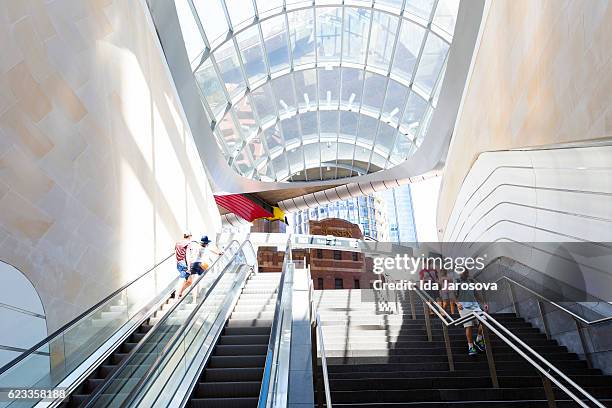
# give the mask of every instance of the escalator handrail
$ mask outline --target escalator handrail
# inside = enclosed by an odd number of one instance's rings
[[[145,384],[166,358],[166,355],[170,353],[175,347],[188,327],[192,322],[195,315],[199,312],[202,305],[207,300],[208,296],[216,286],[224,275],[226,270],[234,259],[248,242],[252,246],[249,240],[245,240],[229,261],[223,271],[207,289],[206,293],[202,297],[198,304],[185,320],[169,341],[151,366],[147,370],[132,389],[125,400],[121,403],[120,408],[129,406],[134,398],[136,397],[136,393],[142,389]]]
[[[446,311],[426,293],[423,292],[419,289],[414,290],[421,299],[435,314],[445,326],[457,326],[471,320],[476,320],[488,328],[525,360],[544,376],[556,385],[582,407],[589,408],[584,402],[565,386],[554,376],[549,371],[553,371],[570,385],[577,391],[600,408],[606,408],[598,400],[571,379],[539,353],[529,346],[486,312],[482,311],[474,311],[466,316],[455,319],[450,318]],[[545,367],[535,361],[522,350],[520,349],[519,345],[542,363]],[[449,320],[444,317],[442,312],[451,319]]]
[[[584,324],[588,326],[595,325],[606,322],[612,320],[612,316],[609,316],[591,321],[587,320],[568,309],[529,288],[514,280],[506,276],[503,276],[495,282],[497,283],[503,280],[507,281],[509,283],[519,287],[531,293],[542,300],[546,302],[552,306],[578,320]]]
[[[62,326],[50,335],[25,351],[0,368],[0,375],[4,374],[7,371],[29,356],[33,354],[46,344],[49,343],[57,337],[64,333],[105,304],[115,296],[155,270],[161,265],[173,257],[174,251],[142,274],[122,286],[70,321]]]
[[[284,292],[284,285],[287,272],[286,266],[288,262],[292,261],[291,237],[287,241],[285,252],[285,258],[283,264],[283,269],[279,286],[275,307],[274,317],[270,333],[269,342],[267,348],[264,370],[258,402],[258,408],[264,408],[266,405],[269,391],[272,369],[272,365],[276,348],[276,339],[278,336],[280,321],[283,313],[281,309],[282,300]]]
[[[136,354],[144,345],[147,341],[168,318],[172,313],[188,296],[191,292],[195,288],[205,275],[203,274],[192,284],[183,295],[181,299],[178,299],[164,315],[145,335],[139,342],[113,371],[111,375],[105,380],[102,386],[98,387],[94,393],[90,395],[85,404],[84,408],[90,407],[110,385],[123,369],[132,359]],[[208,269],[212,269],[223,257],[219,257]],[[225,247],[228,248],[233,244],[239,241],[233,240]],[[228,263],[236,256],[242,246],[240,246]],[[222,273],[218,276],[222,276]]]

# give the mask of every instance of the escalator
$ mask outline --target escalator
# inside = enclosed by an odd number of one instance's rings
[[[22,355],[0,369],[0,386],[10,388],[64,389],[66,398],[57,398],[51,402],[52,406],[73,407],[90,406],[92,401],[118,372],[132,370],[134,365],[127,365],[128,360],[133,363],[142,359],[141,351],[157,347],[161,339],[169,339],[184,320],[195,309],[197,298],[204,293],[216,276],[220,275],[237,253],[240,246],[237,241],[232,241],[226,247],[224,256],[219,258],[210,268],[208,273],[192,285],[181,301],[175,301],[174,291],[178,283],[176,276],[173,256],[169,256],[153,268],[122,287]],[[32,407],[41,400],[33,399],[0,403],[1,407]]]
[[[126,406],[144,387],[143,381],[155,375],[160,361],[172,351],[176,351],[175,347],[179,341],[184,340],[184,333],[195,327],[202,328],[203,323],[210,325],[222,314],[222,306],[234,300],[236,288],[241,287],[245,278],[250,274],[254,252],[247,241],[240,246],[234,241],[225,251],[224,260],[215,262],[203,276],[194,282],[182,298],[174,303],[168,310],[130,351],[106,380],[90,395],[82,406],[89,407]],[[191,357],[193,349],[188,352],[181,348],[180,352]],[[248,246],[250,258],[246,260],[245,251]]]
[[[280,273],[266,273],[252,276],[247,282],[229,319],[215,347],[209,362],[201,374],[187,406],[197,408],[203,407],[220,408],[238,407],[237,408],[257,407],[274,313],[277,293],[280,280]]]
[[[59,406],[63,408],[75,408],[79,407],[97,390],[128,355],[143,339],[146,335],[169,309],[174,301],[174,297],[171,297],[162,305],[148,318],[118,347],[80,384],[75,389]]]
[[[174,272],[173,256],[169,255],[155,266],[115,291],[37,344],[7,364],[0,368],[0,387],[7,388],[60,390],[64,393],[75,395],[64,401],[64,406],[77,406],[84,400],[85,396],[97,387],[139,338],[148,330],[162,310],[167,307],[178,281]],[[0,402],[0,406],[21,407],[33,406],[41,400],[35,399]],[[59,403],[61,399],[54,401]]]
[[[247,240],[228,263],[221,274],[215,277],[201,294],[192,311],[187,316],[177,316],[175,312],[167,314],[149,337],[149,342],[133,352],[86,403],[85,407],[185,407],[272,407],[274,401],[286,400],[289,358],[288,350],[291,333],[291,312],[292,269],[288,268],[290,255],[286,256],[283,273],[257,273],[254,268],[257,258],[253,248]]]

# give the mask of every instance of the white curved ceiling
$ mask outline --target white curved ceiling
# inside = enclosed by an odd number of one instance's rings
[[[240,175],[262,181],[302,181],[335,179],[366,174],[393,167],[408,159],[418,148],[426,136],[431,118],[436,107],[455,24],[459,0],[390,0],[362,1],[202,0],[175,0],[183,38],[205,111],[219,147],[230,166]]]

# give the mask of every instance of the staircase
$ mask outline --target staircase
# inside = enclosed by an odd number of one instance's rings
[[[435,316],[431,318],[433,341],[428,341],[422,304],[416,302],[416,320],[412,320],[409,301],[399,303],[399,314],[388,314],[386,305],[373,302],[362,302],[360,290],[315,291],[315,303],[321,318],[333,406],[404,407],[451,407],[455,408],[502,407],[548,407],[540,376],[535,369],[498,338],[492,336],[492,349],[496,365],[500,388],[493,388],[485,353],[468,357],[464,328],[448,328],[455,365],[454,373],[449,370],[441,322]],[[612,406],[612,377],[603,375],[599,369],[589,369],[586,363],[553,340],[549,340],[534,326],[511,313],[491,315],[605,405]],[[554,386],[558,407],[573,407],[578,405]]]
[[[230,407],[234,408],[257,407],[271,327],[274,316],[276,297],[281,275],[280,273],[262,273],[253,275],[246,283],[235,307],[217,343],[206,368],[202,372],[190,399],[188,406],[193,407],[221,408]]]
[[[163,305],[148,318],[120,345],[114,350],[112,354],[103,361],[101,365],[92,372],[71,394],[60,406],[64,408],[75,408],[81,406],[96,390],[99,386],[103,384],[120,363],[126,358],[130,351],[142,341],[146,334],[167,312],[175,302],[174,298],[170,297]],[[121,308],[126,309],[126,306],[120,305],[112,306],[108,312],[102,312],[100,318],[94,320],[95,322],[104,319],[112,318],[104,313],[114,313],[120,311],[111,308]],[[195,304],[186,305],[186,310],[193,310]]]

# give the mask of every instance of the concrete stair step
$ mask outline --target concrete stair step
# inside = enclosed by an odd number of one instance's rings
[[[329,371],[339,372],[343,370],[350,371],[352,366],[357,366],[359,370],[364,371],[439,371],[448,370],[448,363],[413,363],[410,357],[402,356],[394,356],[390,357],[357,357],[339,358],[333,357],[327,359]],[[501,371],[510,370],[508,371],[527,370],[526,372],[535,372],[533,367],[525,361],[515,360],[517,361],[504,361],[496,362],[496,368]],[[479,369],[484,370],[488,369],[486,358],[483,354],[483,356],[477,356],[474,361],[466,362],[457,362],[454,367],[458,370],[475,370]],[[587,368],[585,361],[577,360],[579,361],[568,361],[556,362],[556,366],[563,371],[565,369],[576,369]]]
[[[408,380],[425,378],[432,379],[440,379],[470,377],[482,377],[491,378],[488,369],[474,369],[473,367],[468,370],[455,370],[453,373],[446,368],[443,370],[425,370],[415,371],[370,369],[369,371],[361,370],[361,366],[349,366],[353,371],[346,370],[339,372],[332,370],[333,366],[329,366],[330,370],[329,375],[330,380],[336,380],[351,379],[355,380],[366,379],[398,379]],[[574,377],[610,377],[608,376],[603,376],[600,370],[596,369],[591,369],[580,368],[576,369],[566,369],[564,374]],[[522,370],[498,370],[498,377],[539,377],[538,373],[531,375]]]

